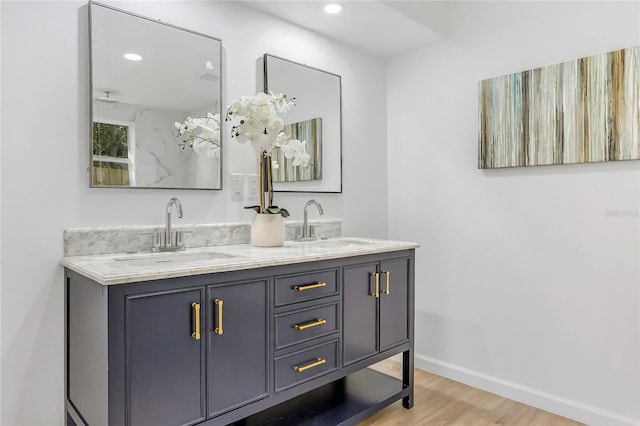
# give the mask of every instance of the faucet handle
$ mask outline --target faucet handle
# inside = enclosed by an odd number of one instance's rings
[[[152,237],[151,246],[150,250],[152,251],[150,252],[158,252],[162,243],[162,233],[158,231],[154,232],[147,232],[139,234],[140,235],[151,235]]]
[[[309,241],[313,241],[317,239],[315,235],[315,225],[310,225],[306,226],[302,225],[296,228],[296,234],[293,241],[300,242]]]

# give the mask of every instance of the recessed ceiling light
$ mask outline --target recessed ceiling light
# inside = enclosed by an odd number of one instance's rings
[[[324,7],[324,11],[329,14],[336,14],[341,12],[344,8],[342,4],[334,2],[335,3],[329,3]]]
[[[123,56],[127,59],[133,61],[138,61],[142,60],[142,57],[140,55],[133,53],[127,53]]]

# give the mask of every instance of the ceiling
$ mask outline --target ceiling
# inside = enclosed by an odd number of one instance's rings
[[[388,1],[338,0],[346,7],[339,15],[329,15],[323,12],[323,7],[330,1],[308,0],[241,0],[247,6],[337,40],[348,45],[388,58],[414,48],[420,47],[442,38],[447,35],[448,20],[450,3],[442,1]]]

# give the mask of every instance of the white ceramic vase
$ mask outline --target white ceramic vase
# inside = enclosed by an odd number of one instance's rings
[[[278,247],[284,245],[285,235],[285,225],[282,216],[279,214],[261,214],[257,213],[254,219],[251,228],[251,242],[252,246],[261,247]]]

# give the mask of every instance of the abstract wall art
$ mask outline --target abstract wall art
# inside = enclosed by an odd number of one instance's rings
[[[293,165],[293,159],[287,159],[283,151],[279,148],[274,149],[272,153],[272,159],[278,161],[278,167],[272,170],[272,182],[288,182],[318,180],[322,180],[322,118],[318,117],[303,121],[285,125],[284,132],[292,139],[296,139],[300,141],[306,142],[306,149],[310,157],[309,163],[307,167]]]
[[[479,134],[478,167],[482,169],[542,165],[580,163],[640,159],[640,46],[637,46],[486,80],[479,82]]]

